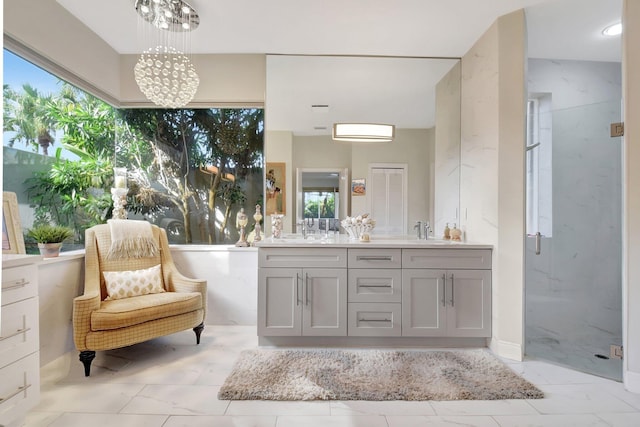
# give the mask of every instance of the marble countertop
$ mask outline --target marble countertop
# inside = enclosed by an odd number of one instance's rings
[[[345,235],[331,236],[327,238],[323,236],[315,235],[311,235],[304,239],[299,235],[286,235],[281,239],[268,238],[255,244],[255,246],[268,248],[287,247],[329,247],[352,248],[363,248],[367,247],[378,248],[431,248],[454,249],[492,249],[493,245],[469,242],[458,242],[447,240],[434,239],[420,240],[412,236],[378,236],[372,235],[369,242],[363,242],[355,240],[351,240]]]

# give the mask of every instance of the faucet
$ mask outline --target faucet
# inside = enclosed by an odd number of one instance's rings
[[[428,240],[429,233],[432,231],[429,221],[417,221],[414,227],[413,228],[417,230],[417,236],[418,240],[422,240],[424,237],[424,240]]]
[[[417,239],[420,240],[422,239],[423,225],[423,221],[417,221],[413,228],[417,230]]]
[[[427,240],[428,240],[430,232],[432,232],[429,221],[426,221],[424,224],[424,239]]]
[[[303,239],[306,239],[307,237],[307,232],[306,223],[303,218],[303,220],[300,222],[299,222],[295,224],[301,227],[301,228]]]

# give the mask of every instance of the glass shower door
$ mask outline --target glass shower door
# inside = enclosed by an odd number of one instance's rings
[[[620,100],[615,100],[557,109],[553,93],[533,94],[529,107],[529,140],[527,144],[527,231],[525,265],[525,354],[600,376],[618,380],[622,378],[622,361],[611,357],[611,346],[620,346],[622,341],[622,290],[621,279],[622,248],[621,231],[622,205],[622,149],[620,137],[612,138],[609,132],[611,123],[620,121],[621,113]]]

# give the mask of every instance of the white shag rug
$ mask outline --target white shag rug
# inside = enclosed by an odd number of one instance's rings
[[[331,349],[309,350],[274,350],[261,349],[242,352],[233,369],[218,393],[218,400],[369,400],[373,401],[392,400],[472,400],[527,399],[544,398],[543,392],[518,375],[486,350],[457,350],[453,351],[413,350],[402,351],[369,349],[363,350],[341,350]]]

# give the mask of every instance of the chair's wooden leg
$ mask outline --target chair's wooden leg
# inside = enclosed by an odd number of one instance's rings
[[[204,324],[202,323],[197,326],[193,328],[194,333],[195,331],[196,337],[197,345],[200,344],[200,340],[201,334],[204,328]]]
[[[79,360],[83,363],[85,372],[85,375],[87,378],[90,374],[91,363],[95,357],[96,353],[95,351],[81,351],[79,356]]]

